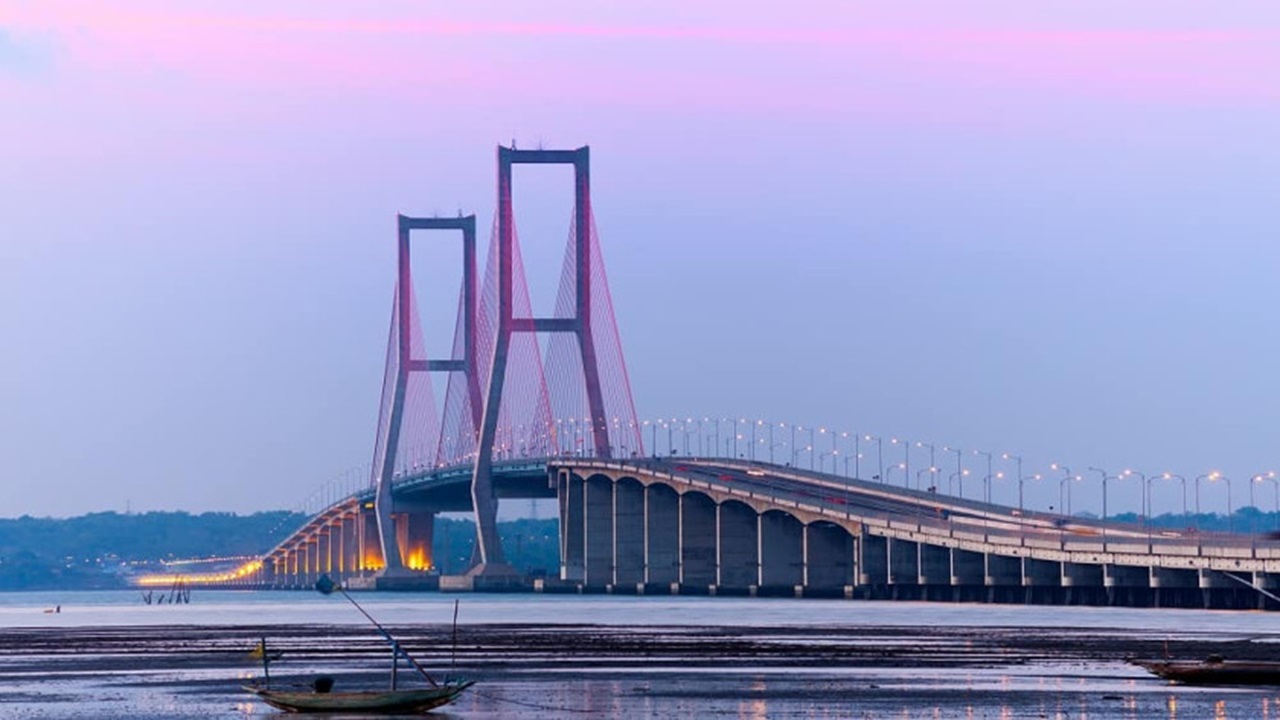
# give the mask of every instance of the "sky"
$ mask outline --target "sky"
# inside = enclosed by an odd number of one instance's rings
[[[1202,488],[1205,511],[1249,503],[1280,508],[1280,483],[1250,484],[1251,476],[1278,468],[1275,285],[1280,259],[1280,7],[1269,1],[1140,0],[727,3],[328,2],[0,0],[0,516],[67,516],[107,510],[250,511],[298,507],[326,482],[357,483],[373,449],[394,274],[395,214],[476,212],[486,233],[495,205],[494,146],[591,147],[594,208],[639,417],[742,417],[958,447],[979,474],[973,451],[1021,454],[1027,476],[1027,505],[1060,504],[1059,462],[1085,478],[1074,485],[1074,509],[1100,511],[1101,486],[1094,468],[1228,477]],[[562,169],[520,169],[516,213],[536,308],[551,303],[573,199]],[[447,344],[450,291],[424,311],[428,337]],[[1111,480],[1109,510],[1139,510],[1140,483]],[[1178,486],[1155,483],[1153,511],[1181,511]],[[457,283],[445,249],[431,287]],[[1008,479],[993,490],[997,500],[1017,497]]]

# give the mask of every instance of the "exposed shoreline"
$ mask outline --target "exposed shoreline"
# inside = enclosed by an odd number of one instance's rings
[[[596,692],[657,708],[730,704],[749,698],[783,707],[803,707],[836,701],[884,707],[961,697],[970,705],[1036,707],[1093,686],[1098,698],[1118,696],[1112,686],[1161,695],[1170,687],[1125,661],[1137,657],[1204,657],[1212,652],[1239,659],[1273,657],[1280,637],[1223,638],[1216,634],[1190,632],[1171,638],[1121,629],[1064,630],[1039,628],[814,626],[802,627],[639,627],[508,624],[459,626],[455,666],[451,626],[437,624],[388,627],[413,655],[431,671],[479,680],[477,699],[514,703],[531,696],[542,709],[523,708],[520,717],[555,716],[548,708],[581,702]],[[261,665],[247,655],[261,637],[285,656],[270,667],[275,682],[303,682],[319,673],[335,676],[343,687],[384,685],[390,658],[385,641],[369,627],[318,625],[93,627],[0,629],[0,714],[56,705],[78,709],[106,694],[131,707],[115,717],[138,711],[130,697],[169,697],[179,717],[189,706],[194,718],[207,703],[244,709],[243,683],[261,674]],[[586,688],[578,695],[560,696],[566,681]],[[1002,691],[998,679],[1011,677],[1018,682]],[[1105,718],[1106,707],[1092,711]]]

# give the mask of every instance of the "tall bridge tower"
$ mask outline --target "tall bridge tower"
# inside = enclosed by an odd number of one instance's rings
[[[589,147],[566,150],[522,150],[499,146],[498,151],[498,203],[483,286],[479,286],[475,255],[475,217],[419,218],[400,216],[397,285],[374,462],[375,515],[387,575],[404,570],[406,526],[431,527],[406,518],[398,529],[392,482],[399,476],[446,466],[472,465],[471,502],[477,526],[472,575],[504,576],[513,574],[495,529],[498,505],[493,482],[493,467],[496,460],[557,456],[611,458],[644,453],[591,206]],[[535,316],[529,299],[513,208],[513,168],[518,165],[571,165],[574,170],[574,205],[557,300],[552,316]],[[410,267],[410,232],[417,230],[461,230],[463,238],[463,278],[453,350],[450,359],[428,360],[418,318]],[[429,377],[428,372],[451,373],[442,413],[437,413]]]

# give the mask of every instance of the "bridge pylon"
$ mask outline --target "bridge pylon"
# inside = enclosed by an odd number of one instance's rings
[[[395,375],[383,380],[394,384],[392,388],[384,388],[384,403],[390,390],[390,407],[375,452],[374,464],[376,476],[375,510],[384,564],[384,574],[395,575],[404,571],[393,515],[392,485],[405,413],[406,396],[411,374],[436,372],[461,373],[465,379],[471,412],[471,430],[478,435],[481,420],[479,378],[476,360],[476,226],[474,214],[452,218],[423,218],[398,215],[398,236],[397,287],[394,313],[396,345],[389,351],[394,354]],[[461,356],[439,361],[413,357],[413,339],[416,319],[413,309],[410,239],[414,230],[461,231],[463,244],[463,271],[459,332],[454,344],[460,346]],[[431,442],[436,438],[420,438]]]
[[[511,339],[514,333],[565,333],[574,335],[578,342],[590,416],[588,424],[595,457],[611,457],[609,430],[592,327],[592,219],[590,193],[589,148],[585,146],[572,150],[521,150],[498,146],[498,170],[497,267],[497,317],[491,362],[472,484],[472,496],[477,528],[478,564],[470,574],[510,574],[496,529],[497,502],[492,485],[492,457],[500,413]],[[512,168],[518,164],[566,164],[574,167],[574,311],[567,317],[514,317],[514,222],[512,196]]]

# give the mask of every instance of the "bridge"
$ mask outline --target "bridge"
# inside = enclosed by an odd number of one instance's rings
[[[869,480],[849,471],[834,438],[814,470],[815,442],[805,447],[811,469],[795,467],[800,445],[772,442],[757,461],[759,439],[738,432],[706,443],[699,428],[697,448],[676,449],[669,435],[665,454],[643,445],[644,424],[637,421],[590,201],[589,150],[520,150],[498,147],[498,206],[483,281],[476,265],[476,218],[398,217],[398,272],[371,476],[368,486],[327,505],[260,559],[191,582],[222,587],[305,588],[325,573],[355,588],[516,589],[531,584],[507,563],[495,524],[499,502],[546,497],[559,503],[560,576],[537,581],[542,590],[848,597],[857,598],[1200,607],[1265,607],[1269,600],[1251,587],[1280,590],[1280,544],[1248,535],[1165,530],[1129,523],[1036,511],[957,496],[915,483],[903,462],[901,486],[889,484],[883,468]],[[513,167],[523,164],[568,164],[574,168],[574,206],[555,311],[551,317],[533,316],[516,232],[512,199]],[[446,358],[428,358],[419,320],[410,260],[414,233],[456,233],[463,245],[463,267],[453,348]],[[469,512],[475,517],[477,534],[472,570],[463,576],[442,577],[432,571],[434,519],[443,512]],[[448,373],[444,405],[436,407],[430,373]],[[764,462],[781,444],[790,448],[790,463]]]

